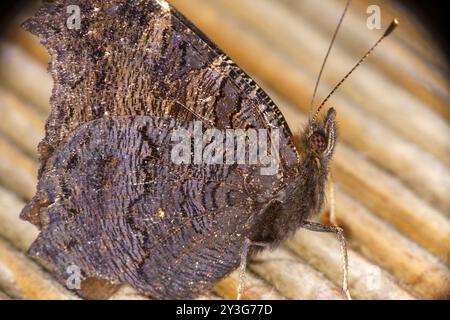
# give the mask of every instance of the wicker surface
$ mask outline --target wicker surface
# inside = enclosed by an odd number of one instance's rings
[[[380,1],[384,26],[396,15],[401,19],[401,26],[347,82],[328,104],[337,108],[340,131],[340,143],[334,159],[333,172],[336,188],[336,205],[338,222],[345,230],[350,246],[350,290],[355,299],[448,299],[450,295],[450,139],[450,95],[446,60],[423,26],[398,5]],[[282,110],[293,132],[301,131],[316,76],[344,3],[336,0],[319,1],[307,0],[171,0],[170,2],[188,17],[241,66],[256,78]],[[18,213],[35,192],[37,167],[36,146],[43,135],[43,129],[48,111],[52,80],[46,71],[47,55],[36,39],[17,28],[19,22],[32,13],[32,8],[24,11],[0,45],[0,298],[51,299],[75,299],[79,298],[54,281],[51,275],[23,253],[37,235],[37,230],[30,224],[19,220]],[[301,230],[282,247],[272,252],[266,251],[248,266],[244,299],[341,299],[341,261],[338,241],[333,236]],[[353,2],[331,55],[319,92],[319,98],[323,97],[377,38],[381,31],[367,29],[365,25],[368,0]],[[236,298],[237,275],[234,273],[201,298]],[[110,298],[144,298],[125,285]]]

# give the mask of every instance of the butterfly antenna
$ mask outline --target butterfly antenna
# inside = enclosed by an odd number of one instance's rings
[[[331,41],[324,59],[317,79],[315,85],[312,97],[310,103],[309,119],[311,124],[311,116],[313,113],[313,108],[318,88],[324,68],[328,59],[329,55],[334,43],[339,30],[347,11],[350,4],[351,0],[348,0],[335,30]]]
[[[342,84],[354,71],[360,65],[364,62],[364,61],[381,42],[384,38],[391,34],[399,24],[399,20],[397,18],[393,20],[384,33],[380,38],[367,52],[358,62],[342,79],[333,89],[330,93],[323,101],[320,105],[313,118],[312,121],[313,122],[315,121],[322,108],[324,105],[334,93]]]

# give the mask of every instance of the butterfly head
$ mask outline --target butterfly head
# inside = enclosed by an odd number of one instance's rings
[[[305,152],[321,161],[329,161],[331,158],[334,151],[337,136],[336,123],[335,119],[336,117],[336,112],[334,108],[330,108],[323,119],[318,118],[310,122],[303,137],[302,145],[304,152]]]

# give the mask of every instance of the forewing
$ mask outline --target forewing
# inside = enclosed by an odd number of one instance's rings
[[[298,162],[297,152],[291,140],[290,132],[281,113],[266,94],[257,85],[205,36],[172,7],[160,6],[165,1],[147,0],[136,1],[114,0],[101,1],[59,0],[44,5],[34,17],[24,23],[24,27],[38,36],[50,53],[51,59],[49,68],[55,81],[51,101],[51,114],[48,120],[45,137],[40,146],[41,165],[45,166],[46,159],[56,150],[70,132],[82,124],[107,115],[149,115],[187,120],[202,120],[207,125],[219,128],[279,128],[282,167],[280,173],[284,174],[285,168],[293,168]],[[78,5],[81,14],[80,29],[68,29],[67,22],[71,15],[67,13],[68,6]]]

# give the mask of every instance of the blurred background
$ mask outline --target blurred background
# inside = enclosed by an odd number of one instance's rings
[[[354,0],[351,5],[331,54],[320,85],[317,102],[321,100],[378,38],[384,31],[367,29],[368,5],[380,6],[383,29],[397,16],[401,25],[346,82],[327,105],[337,108],[340,138],[332,169],[336,192],[337,221],[344,228],[349,243],[350,291],[355,299],[450,299],[450,106],[448,44],[446,36],[446,14],[441,1],[408,1]],[[40,1],[16,1],[1,4],[0,75],[0,299],[78,299],[75,295],[61,286],[41,266],[23,254],[39,232],[32,225],[18,220],[19,212],[35,193],[38,164],[35,147],[43,136],[53,81],[47,71],[48,55],[36,38],[20,29],[20,23],[33,14]],[[346,1],[339,0],[168,0],[203,31],[266,90],[281,109],[293,132],[299,132],[304,124],[315,79]],[[344,299],[341,289],[342,266],[338,242],[334,236],[301,230],[279,249],[261,254],[249,266],[244,297],[250,299]],[[235,299],[237,279],[236,272],[201,297],[207,299]],[[144,299],[131,288],[124,286],[109,299]]]

